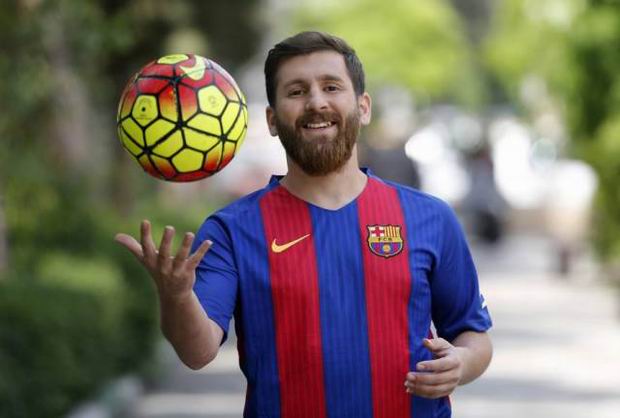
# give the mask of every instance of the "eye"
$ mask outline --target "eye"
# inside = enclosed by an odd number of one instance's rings
[[[331,92],[339,91],[340,89],[340,87],[336,85],[327,85],[325,88],[326,91]]]
[[[301,89],[293,89],[288,92],[288,96],[291,97],[301,96],[303,94],[303,90]]]

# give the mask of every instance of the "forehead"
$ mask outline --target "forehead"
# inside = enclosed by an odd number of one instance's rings
[[[346,83],[352,84],[343,56],[337,52],[333,51],[319,51],[297,56],[284,60],[280,65],[277,74],[277,85],[281,86],[295,81],[306,82],[328,78],[342,79]]]

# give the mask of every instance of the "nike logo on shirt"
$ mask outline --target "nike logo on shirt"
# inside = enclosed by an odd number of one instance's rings
[[[276,239],[273,240],[271,246],[271,250],[275,253],[279,253],[283,252],[310,236],[310,234],[307,234],[303,236],[292,241],[279,245],[276,243]]]

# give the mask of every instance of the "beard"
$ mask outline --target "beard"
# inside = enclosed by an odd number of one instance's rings
[[[352,110],[343,121],[338,113],[332,112],[317,113],[313,112],[302,115],[296,122],[294,127],[282,122],[276,115],[275,122],[280,140],[288,156],[309,176],[323,176],[341,169],[350,158],[360,130],[360,118],[358,110]],[[331,121],[337,124],[337,135],[332,139],[321,137],[310,140],[303,137],[302,132],[303,126],[308,123],[319,123],[324,121]]]

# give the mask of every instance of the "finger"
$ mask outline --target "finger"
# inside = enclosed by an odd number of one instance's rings
[[[413,377],[408,375],[406,380],[410,385],[417,386],[433,386],[454,383],[458,383],[458,378],[456,373],[450,372],[445,372],[443,373],[413,373]]]
[[[431,374],[409,373],[404,383],[405,387],[412,389],[429,390],[432,388],[443,388],[448,387],[453,388],[458,385],[458,380],[455,373],[451,373]],[[409,376],[412,374],[416,376]]]
[[[173,263],[175,267],[186,261],[189,255],[191,248],[192,243],[194,239],[194,235],[188,231],[184,236],[181,246],[178,251],[176,255]]]
[[[458,360],[452,356],[445,356],[437,359],[419,362],[416,367],[417,370],[427,372],[443,372],[451,370],[458,367]]]
[[[151,261],[155,257],[156,253],[155,245],[152,239],[151,232],[151,223],[147,220],[143,220],[141,224],[141,243],[143,251],[144,258],[147,262]]]
[[[160,244],[159,250],[158,257],[160,263],[166,263],[170,260],[171,254],[170,256],[172,242],[175,232],[174,228],[171,226],[165,226],[164,231]]]
[[[196,251],[189,257],[188,262],[188,268],[194,270],[198,265],[206,253],[210,248],[212,246],[213,242],[209,240],[204,240],[200,245]]]
[[[138,260],[142,262],[144,257],[142,247],[135,238],[129,235],[122,233],[118,233],[115,237],[115,241],[127,248]]]
[[[433,386],[423,385],[407,386],[406,392],[410,394],[427,398],[431,399],[435,399],[447,396],[451,394],[454,390],[455,386],[450,384],[441,385]]]

